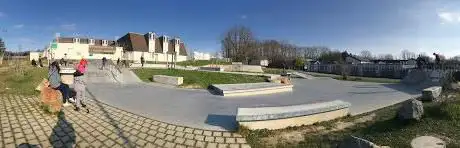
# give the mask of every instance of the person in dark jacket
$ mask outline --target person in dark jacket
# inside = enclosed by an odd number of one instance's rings
[[[40,57],[39,56],[38,61],[40,67],[44,67],[42,61],[42,57]]]
[[[142,68],[144,66],[145,60],[143,56],[141,56],[141,59],[140,57]]]
[[[68,103],[70,96],[70,89],[68,85],[61,82],[61,78],[59,73],[60,69],[58,62],[54,61],[50,66],[49,68],[48,77],[50,87],[56,90],[58,90],[62,93],[64,106],[69,106],[72,104]]]
[[[101,67],[102,71],[105,67],[107,61],[106,57],[103,57],[102,60],[102,69]]]

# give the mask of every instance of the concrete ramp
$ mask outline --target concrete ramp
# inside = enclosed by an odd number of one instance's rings
[[[306,72],[293,71],[292,74],[306,79],[314,79],[316,78],[310,75],[305,73]]]

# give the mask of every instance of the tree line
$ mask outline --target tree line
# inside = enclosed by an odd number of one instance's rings
[[[318,60],[324,62],[340,62],[342,53],[347,50],[333,50],[324,46],[309,46],[307,47],[294,45],[285,41],[275,40],[261,40],[256,38],[250,28],[243,26],[234,26],[224,33],[221,41],[222,49],[221,51],[224,58],[228,58],[236,62],[251,63],[252,61],[265,60],[269,61],[269,67],[280,67],[292,68],[300,66],[303,66],[303,62],[307,59]],[[433,60],[432,56],[428,55],[425,53],[415,53],[406,49],[401,51],[400,56],[396,57],[392,54],[383,54],[375,55],[368,50],[363,50],[358,54],[348,54],[351,56],[366,60],[394,60],[399,59],[403,60],[416,59],[420,57],[429,61]],[[444,59],[445,61],[454,62],[460,60],[460,55],[449,59]]]

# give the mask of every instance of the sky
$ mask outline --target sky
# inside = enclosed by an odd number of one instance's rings
[[[145,33],[151,31],[155,32],[159,35],[176,36],[186,43],[187,47],[196,51],[215,52],[221,49],[220,41],[225,31],[234,26],[241,25],[249,27],[258,39],[273,39],[285,41],[301,46],[325,46],[339,50],[345,50],[357,54],[363,50],[368,50],[375,54],[392,54],[398,57],[404,48],[417,53],[424,52],[429,54],[435,52],[443,54],[447,57],[460,55],[460,1],[456,0],[309,0],[162,0],[78,0],[74,1],[60,0],[0,0],[0,37],[4,39],[9,50],[18,50],[43,49],[53,38],[56,32],[64,36],[80,36],[107,39],[112,39],[122,36],[128,32]]]

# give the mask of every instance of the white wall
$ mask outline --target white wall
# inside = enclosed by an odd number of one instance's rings
[[[145,57],[143,58],[147,61],[154,61],[161,62],[172,61],[173,56],[170,53],[166,58],[166,54],[162,53],[155,53],[143,52],[135,51],[131,51],[129,52],[125,52],[123,57],[129,60],[133,60],[135,62],[140,62],[141,55]],[[183,56],[179,55],[175,58],[177,58],[177,62],[185,61],[187,60],[187,56]]]
[[[89,59],[101,59],[104,57],[115,60],[119,58],[121,58],[123,48],[121,47],[116,47],[116,50],[114,54],[92,54],[90,57],[89,50],[89,44],[85,44],[67,43],[58,43],[58,48],[52,51],[54,55],[54,59],[59,59],[63,58],[75,60],[81,59],[83,57]],[[68,53],[66,58],[64,54]]]
[[[29,55],[29,60],[32,61],[33,59],[37,61],[38,63],[38,59],[40,55],[40,53],[38,52],[30,52]]]

